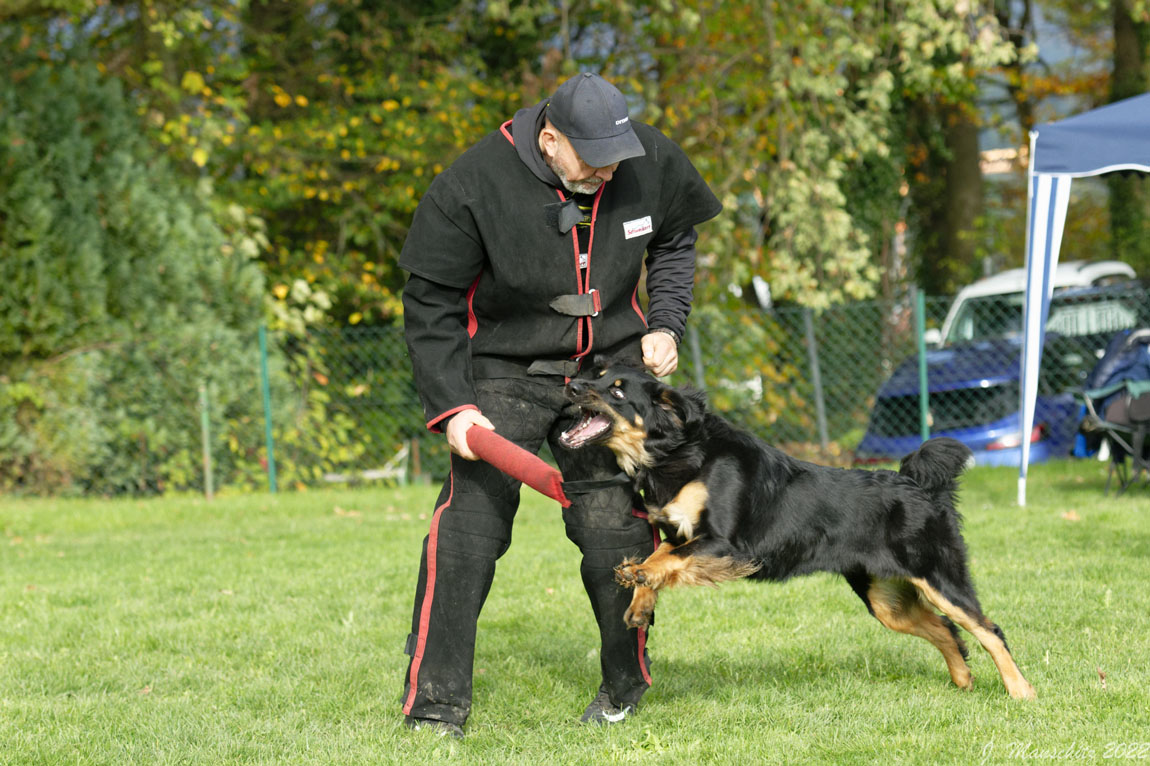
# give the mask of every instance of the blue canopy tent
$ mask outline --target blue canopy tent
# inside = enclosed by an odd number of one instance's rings
[[[1143,94],[1056,122],[1042,125],[1031,131],[1028,186],[1028,225],[1026,251],[1027,278],[1021,379],[1022,447],[1018,488],[1018,505],[1025,505],[1027,474],[1038,384],[1038,375],[1052,291],[1052,276],[1057,265],[1072,180],[1123,170],[1150,172],[1150,94]]]

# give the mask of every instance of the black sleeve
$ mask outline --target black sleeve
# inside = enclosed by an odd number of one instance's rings
[[[673,331],[679,340],[683,337],[687,318],[691,310],[696,257],[695,243],[698,236],[692,226],[674,235],[654,241],[648,246],[646,287],[649,299],[648,312],[648,325],[651,329],[664,328]]]
[[[445,286],[467,288],[479,274],[485,261],[485,256],[466,191],[450,168],[434,180],[417,207],[412,223],[400,254],[399,266],[406,271]]]
[[[713,218],[722,211],[722,205],[699,172],[680,147],[656,129],[647,126],[654,137],[653,153],[660,168],[664,207],[657,237],[670,237]]]
[[[472,369],[468,328],[466,289],[442,284],[412,273],[402,294],[405,336],[413,367],[415,384],[421,398],[428,427],[437,432],[443,420],[462,409],[477,407]]]

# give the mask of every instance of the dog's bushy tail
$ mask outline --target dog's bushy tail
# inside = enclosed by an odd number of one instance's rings
[[[960,442],[951,438],[939,437],[927,441],[919,449],[902,458],[899,473],[910,478],[931,494],[945,493],[952,500],[958,488],[958,477],[972,461],[973,455],[970,449]]]

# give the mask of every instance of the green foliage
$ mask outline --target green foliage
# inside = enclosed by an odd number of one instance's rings
[[[281,332],[272,333],[269,343],[279,351],[269,360],[272,401],[274,405],[273,434],[278,484],[286,488],[302,489],[320,484],[325,473],[338,471],[355,464],[365,455],[373,441],[361,432],[356,421],[334,406],[329,375],[322,348],[306,341],[304,336],[295,336]],[[242,413],[227,422],[227,450],[236,467],[230,483],[234,488],[250,490],[267,486],[267,454],[264,444],[264,420],[249,413]]]
[[[843,4],[692,0],[679,4],[600,0],[578,4],[492,2],[356,0],[234,4],[220,0],[122,2],[68,23],[91,37],[99,58],[137,92],[153,135],[186,170],[214,178],[217,193],[266,219],[270,247],[262,257],[271,288],[284,290],[301,278],[331,296],[333,318],[352,324],[396,318],[403,276],[394,263],[415,206],[432,178],[470,144],[578,68],[602,69],[632,95],[641,115],[681,142],[726,203],[728,212],[705,232],[702,292],[711,296],[756,274],[770,279],[777,295],[815,307],[871,295],[885,265],[877,256],[894,236],[888,224],[900,215],[896,191],[909,159],[897,114],[903,101],[925,95],[960,104],[970,102],[975,77],[1015,54],[982,4],[945,1]],[[39,36],[40,46],[67,45],[67,37]]]
[[[883,223],[900,219],[899,179],[905,178],[909,160],[903,124],[897,119],[906,102],[924,94],[962,103],[973,97],[972,75],[1003,63],[1014,55],[993,18],[975,3],[901,1],[892,3],[802,4],[747,2],[658,4],[630,33],[630,59],[615,62],[622,72],[633,73],[648,106],[644,116],[680,140],[722,197],[735,224],[709,228],[704,247],[716,251],[705,272],[710,299],[732,283],[744,284],[753,273],[769,280],[777,297],[816,307],[872,295],[883,263],[877,255],[895,234]],[[887,184],[877,195],[865,178]]]
[[[0,0],[0,21],[13,18],[27,17],[48,15],[62,12],[69,13],[83,13],[90,12],[97,4],[99,0]]]
[[[937,185],[949,156],[944,136],[948,115],[967,114],[982,77],[1010,66],[1011,87],[1034,96],[1104,92],[1106,48],[1097,33],[1110,25],[1112,4],[1037,3],[1093,54],[1083,72],[1020,67],[1030,43],[990,15],[1004,5],[950,0],[825,3],[598,0],[581,1],[258,0],[11,0],[0,4],[0,60],[7,76],[0,90],[0,363],[0,440],[7,483],[147,489],[195,484],[198,466],[196,401],[200,379],[208,382],[221,472],[247,486],[261,485],[262,421],[252,373],[255,325],[267,299],[274,328],[296,338],[334,324],[375,326],[398,322],[403,276],[395,263],[415,206],[434,176],[476,140],[579,68],[601,70],[629,94],[635,113],[681,143],[726,204],[725,214],[702,230],[699,303],[729,309],[728,288],[760,275],[770,281],[776,299],[820,309],[882,291],[884,300],[897,299],[910,271],[892,255],[899,222],[907,220],[919,251],[945,260],[930,238],[947,191]],[[333,349],[318,353],[287,339],[290,358],[271,359],[281,475],[300,482],[418,433],[418,413],[404,411],[400,427],[373,426],[364,435],[343,418],[381,385],[375,371],[351,370]],[[810,420],[792,405],[802,360],[785,358],[789,335],[755,326],[729,339],[771,377],[763,394],[778,419]],[[973,231],[979,255],[1017,254],[1021,225],[990,214]],[[990,192],[991,207],[1024,212],[1014,187]],[[763,418],[743,389],[722,390],[732,409]],[[1147,2],[1126,3],[1134,21],[1146,23]],[[974,272],[966,263],[947,266],[952,275]],[[741,382],[753,376],[735,369],[722,375]],[[95,68],[61,65],[82,58]]]
[[[538,35],[521,8],[503,13],[498,3],[479,14],[468,3],[371,0],[252,2],[144,0],[119,3],[89,17],[73,16],[67,24],[87,31],[97,56],[135,91],[153,137],[186,172],[210,176],[220,197],[256,213],[266,221],[270,247],[260,255],[270,288],[285,288],[301,278],[331,297],[330,313],[342,323],[378,322],[397,316],[402,278],[395,261],[417,202],[433,177],[478,137],[495,128],[522,105],[518,64],[535,54]],[[56,41],[42,37],[39,44],[52,47]]]
[[[213,393],[215,423],[259,404],[234,384],[252,375],[255,330],[262,313],[263,279],[243,237],[227,238],[204,201],[151,150],[117,81],[99,74],[91,64],[63,62],[50,65],[18,54],[5,61],[15,76],[0,87],[0,291],[0,360],[5,371],[0,411],[14,416],[3,437],[0,487],[30,491],[76,488],[100,492],[153,491],[199,484],[198,388],[205,380]]]
[[[692,318],[705,342],[701,344],[703,370],[698,370],[689,346],[683,348],[681,360],[685,379],[677,382],[696,382],[701,375],[711,406],[762,437],[777,440],[781,434],[796,426],[803,431],[810,431],[809,408],[804,406],[804,395],[798,384],[805,376],[787,350],[795,348],[794,340],[801,344],[801,325],[797,339],[791,333],[794,327],[788,327],[779,317],[728,301],[721,307],[709,304],[699,309]]]

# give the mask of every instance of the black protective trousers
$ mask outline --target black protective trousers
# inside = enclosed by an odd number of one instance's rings
[[[453,455],[451,475],[442,488],[423,548],[407,652],[412,657],[404,679],[403,712],[410,716],[464,724],[471,709],[473,665],[477,620],[492,583],[497,559],[508,549],[521,484],[482,461],[468,461]],[[655,537],[647,521],[634,515],[631,488],[617,486],[571,497],[573,504],[562,512],[567,535],[582,551],[581,574],[600,631],[602,685],[616,705],[635,704],[650,685],[644,631],[626,628],[623,618],[632,594],[615,582],[613,568],[627,557],[647,557],[655,548]],[[535,454],[547,439],[565,481],[606,478],[619,472],[612,452],[600,446],[571,451],[560,446],[557,437],[575,416],[557,379],[506,378],[476,381],[478,405],[502,436]]]

